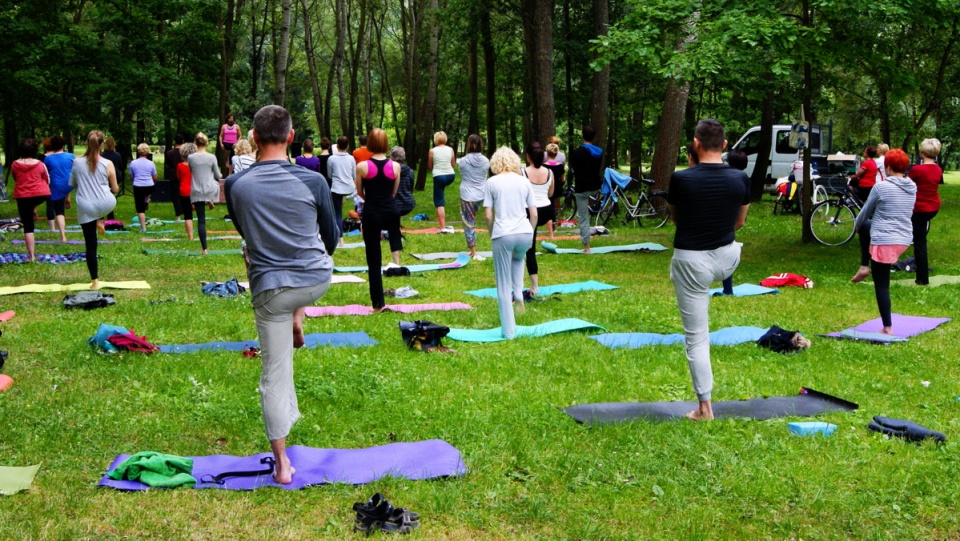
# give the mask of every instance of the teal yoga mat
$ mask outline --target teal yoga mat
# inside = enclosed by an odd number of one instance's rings
[[[532,326],[516,326],[516,338],[527,337],[533,338],[570,331],[586,329],[595,329],[606,330],[602,327],[576,318],[569,318],[544,323]],[[451,328],[447,337],[453,340],[468,342],[497,342],[507,340],[502,336],[500,327],[492,329],[478,330]]]
[[[618,289],[619,287],[592,280],[588,281],[566,284],[559,284],[540,287],[538,293],[540,297],[556,294],[567,294],[585,291],[600,291]],[[487,288],[485,289],[467,291],[463,293],[482,298],[497,298],[497,292],[496,288]]]
[[[465,267],[470,261],[469,255],[465,254],[460,254],[455,261],[444,264],[431,264],[409,265],[405,267],[411,272],[419,272],[454,269]],[[348,273],[363,272],[367,272],[368,268],[365,264],[364,266],[342,267],[339,266],[334,268],[334,272]]]
[[[759,295],[770,294],[778,294],[779,290],[752,284],[739,284],[733,287],[733,297],[739,297]],[[710,290],[710,296],[723,296],[722,288],[714,288]]]
[[[605,346],[616,349],[618,348],[635,349],[640,347],[662,345],[670,345],[684,342],[684,334],[680,333],[669,334],[649,333],[608,333],[589,337]],[[740,326],[721,329],[710,333],[710,344],[713,346],[734,345],[749,342],[755,342],[763,336],[769,328],[762,328],[750,326]]]
[[[668,249],[660,244],[652,243],[641,243],[628,245],[592,247],[591,250],[592,254],[603,254],[617,252],[656,252],[665,251]],[[558,248],[557,245],[546,241],[542,241],[541,245],[544,251],[548,253],[563,254],[584,254],[583,249],[576,249]]]

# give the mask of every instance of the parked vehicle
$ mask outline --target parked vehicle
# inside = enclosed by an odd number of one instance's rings
[[[770,155],[770,163],[767,170],[767,191],[773,190],[773,186],[776,179],[789,176],[794,162],[799,156],[798,150],[789,146],[789,139],[791,126],[787,124],[778,124],[773,126],[773,138]],[[761,141],[761,126],[753,126],[730,148],[744,152],[748,158],[748,164],[745,171],[748,176],[752,176],[757,159]],[[816,169],[822,171],[826,169],[825,150],[829,150],[829,144],[824,146],[821,135],[824,131],[832,128],[828,126],[815,125],[810,126],[809,143]]]

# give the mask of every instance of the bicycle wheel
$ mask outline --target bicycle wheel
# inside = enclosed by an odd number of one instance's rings
[[[641,203],[636,212],[636,220],[638,224],[645,227],[658,228],[662,227],[668,220],[670,215],[668,204],[665,197],[661,195],[653,195],[645,198]]]
[[[812,205],[815,206],[820,203],[826,201],[829,197],[825,187],[821,185],[817,185],[814,190],[812,197]]]
[[[577,218],[577,206],[575,197],[573,192],[568,192],[563,197],[560,209],[557,216],[560,221],[573,220]]]
[[[617,202],[611,197],[605,197],[601,202],[601,206],[596,215],[595,226],[606,225],[611,215],[617,212]]]
[[[840,205],[838,201],[824,201],[813,207],[809,224],[812,232],[817,241],[828,246],[836,246],[846,243],[854,236],[856,215],[851,207],[844,205]]]

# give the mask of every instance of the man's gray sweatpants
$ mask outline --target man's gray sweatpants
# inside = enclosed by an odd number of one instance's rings
[[[709,302],[709,289],[712,284],[732,275],[739,263],[742,244],[734,242],[728,245],[709,251],[700,251],[676,249],[671,264],[670,277],[674,285],[679,309],[685,333],[685,349],[695,393],[700,401],[710,401],[713,384],[713,379],[710,356],[708,312]]]
[[[264,423],[268,440],[273,441],[286,437],[293,425],[300,418],[293,376],[293,316],[296,309],[311,305],[326,293],[329,286],[328,282],[314,286],[299,288],[280,288],[263,291],[252,299],[262,362],[262,373],[259,386]]]
[[[577,192],[574,194],[577,207],[577,216],[581,239],[584,245],[588,243],[591,237],[590,232],[590,223],[589,202],[590,198],[596,195],[598,191],[589,191],[587,192]]]
[[[515,335],[515,317],[513,309],[513,300],[523,300],[523,289],[524,263],[527,250],[531,247],[532,238],[532,234],[516,234],[503,236],[492,240],[492,246],[495,276],[502,336],[507,339],[513,339]]]

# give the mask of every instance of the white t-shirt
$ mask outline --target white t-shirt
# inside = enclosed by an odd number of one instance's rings
[[[455,172],[451,163],[453,156],[453,149],[448,146],[444,145],[435,147],[432,149],[433,155],[433,167],[432,174],[434,177],[444,175],[453,175]]]
[[[885,163],[885,156],[880,156],[874,159],[878,169],[878,172],[876,178],[876,182],[881,182],[886,180]]]
[[[525,177],[513,172],[506,172],[494,176],[487,180],[483,205],[488,208],[493,208],[495,217],[493,228],[491,232],[491,239],[496,239],[503,236],[518,234],[533,234],[533,229],[527,216],[527,210],[531,207],[536,208],[530,183]]]

